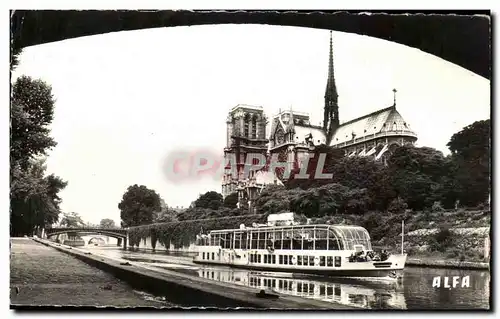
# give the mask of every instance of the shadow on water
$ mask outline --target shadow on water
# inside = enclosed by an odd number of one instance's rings
[[[368,309],[489,309],[490,285],[490,275],[488,271],[479,271],[427,268],[405,268],[403,281],[392,280],[388,281],[336,277],[329,277],[289,273],[243,270],[226,267],[201,266],[192,263],[192,253],[172,252],[156,252],[137,250],[99,249],[99,253],[103,254],[109,257],[120,258],[148,265],[197,277],[251,287],[270,290],[284,294],[340,303],[347,305]],[[457,276],[461,278],[469,275],[470,281],[470,287],[443,288],[443,282],[441,288],[433,287],[433,278],[438,276],[442,278]]]

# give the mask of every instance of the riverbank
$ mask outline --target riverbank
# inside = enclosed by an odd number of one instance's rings
[[[44,240],[36,239],[36,241],[72,256],[83,261],[88,264],[112,274],[118,278],[122,279],[135,288],[143,290],[158,296],[162,296],[176,304],[185,307],[247,308],[276,309],[315,309],[348,310],[357,308],[340,304],[280,294],[270,295],[263,295],[258,294],[260,290],[229,283],[224,283],[161,269],[154,269],[141,264],[97,255]]]
[[[415,256],[407,259],[406,265],[409,267],[423,267],[442,268],[453,269],[476,270],[488,270],[489,272],[490,267],[489,263],[482,262],[462,261],[442,259],[431,258],[424,256]]]
[[[101,270],[92,267],[87,264],[68,255],[34,241],[28,238],[11,238],[10,267],[10,300],[11,308],[15,309],[25,306],[81,306],[104,307],[163,307],[174,306],[173,304],[154,300],[148,300],[146,295],[135,291],[124,282]]]

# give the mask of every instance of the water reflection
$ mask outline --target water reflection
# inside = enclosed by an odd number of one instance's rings
[[[163,268],[207,279],[231,283],[284,294],[343,304],[358,307],[372,309],[406,309],[406,304],[405,299],[401,285],[396,282],[385,283],[369,282],[344,281],[341,277],[337,280],[330,278],[307,276],[298,276],[294,274],[250,271],[219,267],[185,268],[172,269],[171,267],[160,264],[153,264],[157,267]]]
[[[405,268],[402,281],[377,281],[348,278],[337,278],[274,272],[262,272],[236,269],[227,267],[200,266],[192,263],[192,255],[183,253],[173,253],[142,251],[126,251],[114,248],[92,247],[93,253],[105,255],[112,258],[126,259],[134,262],[209,279],[263,289],[273,290],[279,293],[340,303],[353,306],[370,309],[489,309],[490,285],[490,273],[486,271],[479,271],[427,268]],[[444,288],[432,288],[432,281],[435,276],[449,277],[458,276],[470,276],[470,287]]]

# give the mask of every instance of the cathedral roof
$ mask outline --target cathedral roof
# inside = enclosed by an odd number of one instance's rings
[[[315,145],[324,144],[326,141],[326,136],[322,128],[321,127],[311,126],[304,126],[295,124],[295,137],[296,141],[294,142],[299,143],[304,142],[307,137],[311,134],[312,136],[312,140]]]
[[[330,144],[332,146],[336,146],[343,143],[352,142],[362,138],[374,138],[380,135],[380,136],[390,134],[392,135],[397,134],[404,136],[412,136],[416,138],[416,134],[411,129],[408,123],[403,118],[400,113],[396,109],[394,105],[363,116],[341,124],[335,133]]]

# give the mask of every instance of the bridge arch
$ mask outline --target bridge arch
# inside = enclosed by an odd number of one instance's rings
[[[83,234],[100,235],[116,238],[118,242],[117,246],[122,246],[122,242],[125,250],[127,247],[127,238],[128,233],[127,229],[108,229],[100,228],[72,227],[60,227],[58,228],[53,228],[47,229],[45,233],[47,238],[50,238],[62,234],[73,233],[77,233],[81,235]]]
[[[91,231],[83,229],[82,230],[76,229],[66,229],[68,230],[52,231],[54,232],[47,231],[47,237],[51,237],[56,236],[62,234],[73,233],[86,234],[103,235],[115,238],[119,238],[122,239],[127,238],[127,234],[125,233],[121,233],[110,231],[98,231],[100,230]]]
[[[87,244],[90,245],[95,242],[105,242],[105,240],[100,237],[96,236],[97,237],[92,237],[88,240]]]
[[[453,15],[418,15],[418,11],[413,15],[377,13],[365,14],[354,12],[261,11],[172,11],[38,11],[15,10],[11,15],[11,31],[14,49],[80,37],[122,31],[126,31],[153,28],[216,24],[262,24],[317,28],[346,32],[369,36],[394,42],[424,51],[467,69],[487,79],[491,79],[491,22],[489,11],[477,11],[475,16],[457,12]]]

